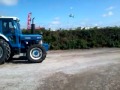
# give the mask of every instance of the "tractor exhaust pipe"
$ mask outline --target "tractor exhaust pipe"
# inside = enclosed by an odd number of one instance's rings
[[[35,18],[32,19],[31,30],[31,34],[32,34],[36,33],[33,31],[35,31],[35,27],[34,20]]]

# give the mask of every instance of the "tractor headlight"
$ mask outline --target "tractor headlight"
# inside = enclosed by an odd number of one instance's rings
[[[43,44],[43,40],[40,40],[39,43],[40,44],[42,45]]]
[[[28,42],[25,43],[28,44]]]

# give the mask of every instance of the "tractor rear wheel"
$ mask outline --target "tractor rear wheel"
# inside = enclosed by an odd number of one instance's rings
[[[33,63],[41,63],[46,57],[46,51],[42,46],[38,45],[32,45],[34,46],[30,46],[27,51],[27,57],[28,61],[32,62]]]
[[[1,39],[0,40],[0,44],[1,42],[4,46],[6,50],[6,56],[5,61],[9,60],[11,53],[11,49],[9,45],[5,40]]]
[[[0,64],[4,64],[5,60],[7,56],[7,53],[5,45],[1,42],[0,43]]]
[[[12,61],[14,55],[13,51],[10,55],[9,59],[5,61],[8,63]]]

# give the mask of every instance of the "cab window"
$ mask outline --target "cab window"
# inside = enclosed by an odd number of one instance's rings
[[[9,34],[14,34],[15,32],[13,23],[10,21],[3,21],[2,24],[2,30],[3,34],[6,34],[4,35]]]

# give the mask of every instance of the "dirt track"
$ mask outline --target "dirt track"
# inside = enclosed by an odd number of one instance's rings
[[[103,49],[81,50],[58,51],[49,51],[46,59],[43,63],[39,64],[30,64],[23,60],[19,60],[15,61],[17,56],[15,56],[13,63],[6,64],[0,66],[0,90],[120,90],[120,49],[115,48],[109,49],[105,48]]]

